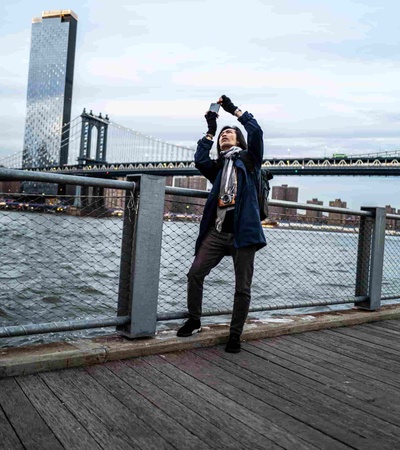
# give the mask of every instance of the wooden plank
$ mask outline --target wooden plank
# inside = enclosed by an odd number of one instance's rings
[[[360,383],[356,372],[351,373],[344,367],[340,365],[340,361],[333,359],[329,361],[320,358],[318,353],[298,344],[290,338],[289,342],[252,342],[251,344],[268,352],[268,359],[272,362],[276,361],[279,366],[306,376],[295,380],[300,385],[304,385],[317,392],[326,395],[346,404],[361,410],[368,414],[397,426],[400,426],[400,402],[396,404],[396,399],[400,399],[400,395],[394,395],[390,388],[386,391],[378,390],[373,386],[366,386]],[[282,376],[286,375],[277,368],[278,373]]]
[[[379,327],[366,327],[362,330],[369,335],[369,337],[382,339],[382,341],[381,345],[385,345],[391,348],[393,347],[392,342],[398,342],[400,338],[400,332],[392,330]]]
[[[195,382],[190,374],[184,372],[179,368],[167,361],[173,355],[166,355],[166,357],[156,357],[145,360],[161,373],[178,382],[189,390],[199,399],[206,399],[211,403],[230,411],[232,415],[237,415],[238,419],[245,423],[256,432],[271,438],[274,434],[270,434],[271,424],[277,425],[293,440],[293,435],[298,437],[297,441],[292,441],[291,446],[295,445],[295,448],[302,448],[305,444],[307,449],[320,448],[318,444],[324,446],[328,443],[332,445],[338,443],[314,429],[309,427],[299,420],[287,415],[254,397],[243,392],[241,388],[230,383],[230,373],[224,373],[220,368],[211,366],[201,360],[201,383]],[[240,405],[253,413],[246,412],[242,418],[242,411],[237,407]],[[223,382],[218,381],[220,377],[224,378]],[[282,441],[276,443],[284,445]],[[286,443],[286,449],[290,443]]]
[[[18,436],[24,447],[35,450],[43,450],[47,449],[52,450],[58,450],[63,448],[60,443],[54,435],[52,431],[37,412],[14,378],[1,379],[1,386],[2,392],[7,395],[1,395],[1,406],[10,423]]]
[[[297,363],[306,368],[310,368],[315,374],[318,380],[325,384],[315,384],[314,389],[320,389],[325,390],[327,385],[332,396],[332,388],[346,395],[342,398],[352,403],[358,400],[357,407],[396,425],[400,425],[400,392],[396,392],[389,386],[375,381],[363,375],[362,370],[351,358],[323,349],[318,346],[305,341],[299,336],[290,336],[289,345],[287,341],[280,339],[263,340],[261,344],[266,345],[273,349],[275,348],[302,359]],[[363,369],[368,371],[368,366]],[[310,363],[315,364],[310,367]]]
[[[226,371],[224,354],[229,355],[222,351],[208,349],[205,351],[187,352],[183,355],[166,354],[165,358],[181,370],[194,377],[235,401],[239,398],[245,397],[247,401],[247,407],[252,410],[258,407],[260,400],[264,405],[270,405],[289,416],[306,424],[311,428],[308,440],[306,435],[301,435],[303,439],[323,448],[333,448],[338,449],[347,448],[348,444],[358,449],[357,444],[365,443],[365,439],[354,433],[320,418],[308,407],[307,403],[302,403],[301,406],[293,402],[291,396],[282,395],[283,391],[279,386],[272,387],[274,383],[267,379],[259,377],[256,373],[248,372],[244,375],[245,370],[237,363],[242,359],[246,352],[242,352],[235,360],[230,371]],[[196,354],[207,355],[214,353],[211,361],[207,361]],[[310,438],[315,430],[319,430],[320,434],[314,433],[318,435],[317,440]],[[215,367],[210,368],[210,364],[218,366],[224,363],[224,368],[215,369]],[[237,388],[232,396],[232,385]],[[262,407],[256,412],[262,416]],[[325,438],[325,444],[318,443]],[[299,436],[299,429],[295,433]],[[208,373],[214,374],[209,377]]]
[[[140,417],[130,411],[116,399],[99,383],[86,371],[81,369],[71,369],[66,371],[61,371],[59,378],[61,383],[64,385],[74,386],[76,390],[80,395],[81,401],[88,402],[94,405],[97,412],[108,425],[112,425],[114,434],[116,431],[120,438],[132,443],[137,447],[149,450],[158,450],[161,448],[168,450],[173,448],[170,444],[166,442],[161,433],[156,432],[149,427]]]
[[[375,324],[381,328],[385,328],[396,331],[400,332],[400,320],[386,320],[384,321],[374,322],[374,324]]]
[[[178,449],[184,443],[187,450],[201,450],[205,448],[205,443],[165,413],[158,407],[153,404],[132,388],[119,377],[112,372],[106,365],[97,365],[85,368],[91,375],[98,382],[126,407],[130,412],[139,417],[144,421],[152,428],[153,432],[161,432],[166,441]]]
[[[320,331],[316,332],[302,333],[302,339],[315,344],[323,348],[352,358],[355,364],[358,362],[363,363],[366,370],[363,373],[368,376],[370,376],[382,383],[390,385],[394,389],[399,389],[398,377],[390,369],[390,365],[387,361],[382,363],[385,367],[374,368],[375,366],[368,355],[359,351],[355,351],[354,345],[349,344],[348,340],[342,338],[338,335],[326,334],[325,331]]]
[[[307,353],[311,358],[319,359],[318,367],[316,367],[316,372],[325,375],[330,376],[331,371],[341,373],[346,369],[346,375],[351,378],[355,378],[362,381],[358,387],[362,389],[364,384],[367,385],[367,393],[370,388],[369,385],[373,386],[384,391],[392,393],[395,391],[395,395],[400,395],[397,385],[392,382],[387,383],[381,372],[385,372],[377,363],[373,365],[369,363],[355,359],[353,354],[356,350],[353,347],[353,352],[343,352],[339,347],[339,345],[327,344],[328,340],[324,338],[322,343],[318,335],[306,333],[290,336],[290,345],[286,346],[285,341],[281,342],[281,338],[276,338],[269,340],[261,341],[272,349],[276,347],[280,347],[290,353],[295,353],[290,349],[295,347],[298,351]],[[389,372],[389,376],[393,378],[393,374]]]
[[[127,436],[121,425],[108,416],[99,411],[96,404],[87,399],[79,389],[75,385],[75,384],[63,379],[63,373],[73,369],[55,371],[40,374],[40,377],[54,393],[59,399],[73,413],[75,417],[87,430],[99,444],[104,448],[123,450],[137,449],[141,448],[134,441]]]
[[[179,383],[175,376],[169,376],[158,370],[158,357],[146,357],[141,365],[130,363],[133,369],[139,373],[145,378],[192,410],[196,410],[204,418],[229,434],[241,448],[257,449],[264,450],[266,446],[277,444],[287,448],[291,448],[308,450],[309,446],[283,428],[270,421],[264,420],[244,407],[215,392],[215,390],[201,384],[200,388],[196,389],[196,393]],[[200,385],[192,379],[189,386]],[[201,408],[198,407],[201,401]]]
[[[384,350],[398,357],[400,356],[400,349],[396,346],[390,346],[391,343],[399,341],[400,332],[379,327],[377,324],[371,323],[366,324],[347,327],[342,327],[328,330],[331,331],[343,332],[347,336],[364,341],[363,343],[370,346],[370,347],[379,349],[382,345],[386,347]],[[367,334],[367,331],[372,334],[370,339],[365,339],[364,334]]]
[[[110,369],[130,386],[163,411],[200,439],[211,448],[237,449],[237,443],[229,434],[201,416],[200,411],[203,405],[200,401],[194,411],[178,401],[173,397],[162,391],[131,368],[132,365],[136,365],[144,364],[140,361],[134,360],[121,363],[108,363],[107,365]],[[271,448],[277,448],[277,446],[271,445]]]
[[[324,342],[332,343],[338,347],[338,352],[345,351],[352,354],[355,359],[379,366],[382,371],[383,369],[390,380],[395,380],[398,378],[392,372],[398,373],[400,369],[400,354],[387,348],[384,348],[371,342],[368,342],[356,336],[357,330],[352,330],[348,333],[343,329],[340,333],[333,330],[325,330],[320,333],[324,333]],[[368,339],[372,339],[371,334]]]
[[[18,437],[2,409],[1,404],[1,398],[4,394],[3,390],[0,385],[0,438],[1,448],[5,450],[23,450],[24,448],[21,443]]]
[[[348,328],[339,328],[331,331],[340,335],[344,335],[356,343],[358,349],[361,342],[361,344],[363,349],[370,354],[385,359],[390,358],[390,362],[395,364],[396,366],[400,367],[400,351],[399,347],[400,339],[398,338],[389,339],[370,332],[371,331],[362,329],[355,327],[350,327]]]
[[[397,340],[400,334],[400,328],[397,330],[383,326],[385,324],[381,322],[376,322],[378,323],[370,323],[364,324],[364,329],[378,333],[382,336],[390,336],[395,338]]]
[[[61,443],[65,449],[78,449],[83,448],[86,450],[96,450],[102,448],[87,431],[68,409],[53,393],[38,375],[22,377],[17,378],[19,384],[24,392],[40,415],[50,428]]]
[[[371,448],[377,445],[377,440],[384,438],[384,444],[380,443],[380,448],[386,448],[390,450],[393,446],[393,440],[390,434],[391,430],[398,432],[399,428],[392,425],[386,427],[385,432],[375,428],[368,428],[368,422],[372,425],[377,422],[377,418],[372,418],[367,414],[326,395],[320,393],[316,393],[312,385],[308,387],[304,384],[298,386],[298,379],[306,379],[301,373],[296,373],[297,369],[292,366],[291,370],[282,371],[278,368],[276,381],[279,386],[280,391],[279,395],[284,399],[291,399],[296,402],[299,407],[306,411],[308,411],[320,420],[321,419],[325,422],[329,422],[332,427],[336,427],[336,433],[343,433],[345,430],[345,435],[352,439],[352,442],[344,441],[349,444],[366,448],[366,439]],[[265,378],[264,385],[271,381],[271,373],[276,369],[275,364],[270,364],[266,367],[262,360],[268,361],[269,355],[260,350],[253,348],[251,350],[253,354],[246,352],[236,363],[247,370],[247,380],[252,379],[252,374],[256,374]],[[222,354],[223,359],[230,359]]]

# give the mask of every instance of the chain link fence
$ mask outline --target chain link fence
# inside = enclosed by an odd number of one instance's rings
[[[399,298],[400,286],[400,267],[399,263],[400,259],[400,219],[395,219],[393,215],[388,215],[388,229],[385,238],[385,248],[384,261],[382,285],[382,298]]]
[[[283,214],[271,214],[268,221],[264,224],[267,246],[256,253],[250,311],[355,303],[356,282],[359,291],[367,292],[368,288],[368,277],[357,281],[357,264],[361,264],[363,270],[368,271],[371,265],[367,254],[358,255],[360,217],[352,216],[350,221],[343,215],[336,213],[330,217],[326,214],[310,215],[303,211],[293,217],[293,213]],[[199,228],[199,224],[205,200],[185,197],[172,196],[166,199],[159,292],[158,313],[162,317],[186,310],[186,276],[194,258],[194,250]],[[232,310],[234,291],[234,272],[232,258],[226,256],[204,281],[203,314],[209,315]],[[383,296],[390,295],[400,297],[400,271],[397,263],[400,250],[400,231],[395,235],[386,237]],[[368,221],[364,223],[366,236],[371,234],[373,221]]]
[[[72,320],[87,320],[99,317],[115,317],[117,307],[123,208],[126,194],[122,191],[110,194],[106,191],[102,196],[94,195],[93,189],[88,189],[92,192],[81,193],[79,197],[63,196],[11,195],[0,192],[0,326],[9,326]]]
[[[86,182],[86,185],[62,186],[63,195],[12,194],[0,191],[0,328],[38,324],[83,321],[77,329],[92,328],[85,323],[107,318],[115,325],[117,316],[126,324],[129,319],[129,308],[121,314],[118,303],[121,292],[121,254],[124,228],[124,212],[129,211],[129,222],[138,212],[132,196],[125,211],[125,190],[133,189],[132,183],[101,180]],[[273,214],[263,226],[268,246],[256,253],[251,310],[256,311],[353,303],[368,290],[368,277],[360,276],[370,271],[371,239],[367,237],[360,252],[360,226],[365,236],[370,236],[374,225],[372,217],[353,212],[354,216],[344,217],[345,213],[317,211],[308,205],[285,206],[285,213]],[[165,198],[161,249],[160,278],[148,277],[146,286],[158,284],[157,319],[185,317],[186,312],[186,275],[193,261],[195,244],[205,201],[205,192],[195,196],[187,190],[187,196],[167,194]],[[234,273],[232,259],[226,256],[205,281],[203,315],[229,314],[232,308],[234,291]],[[400,298],[400,271],[397,264],[400,254],[400,233],[393,224],[386,233],[383,272],[382,298]],[[127,280],[125,295],[128,300],[133,280]],[[155,216],[150,214],[147,227],[156,222]],[[104,187],[107,183],[122,187],[113,189]],[[126,275],[130,277],[134,269],[126,270]],[[141,265],[146,259],[139,255]],[[140,295],[139,302],[148,301]],[[160,204],[160,232],[162,216]],[[141,206],[148,209],[147,201]]]

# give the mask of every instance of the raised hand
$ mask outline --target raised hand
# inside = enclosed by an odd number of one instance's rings
[[[232,102],[228,96],[222,95],[218,101],[218,102],[222,107],[225,111],[233,115],[237,108]]]
[[[213,136],[215,136],[217,129],[217,121],[218,115],[216,112],[212,111],[208,111],[205,115],[206,121],[207,121],[208,129],[207,134],[209,134]]]

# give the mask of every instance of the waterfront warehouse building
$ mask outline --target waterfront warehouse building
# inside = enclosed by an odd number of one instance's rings
[[[23,168],[31,168],[56,166],[66,164],[68,159],[69,124],[71,119],[71,110],[77,26],[77,15],[71,10],[44,11],[41,18],[32,18],[32,29],[27,95],[27,107],[22,164]]]

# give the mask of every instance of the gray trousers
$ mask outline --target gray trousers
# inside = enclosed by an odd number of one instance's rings
[[[187,275],[188,282],[187,295],[187,301],[189,316],[196,320],[201,318],[202,310],[203,288],[205,278],[210,272],[224,257],[230,255],[233,259],[235,275],[235,289],[233,311],[230,327],[230,333],[234,335],[240,336],[243,330],[244,324],[248,314],[251,296],[251,286],[254,268],[254,261],[256,250],[256,246],[250,246],[237,249],[233,244],[234,235],[230,233],[219,232],[212,228],[204,239],[200,247],[192,265]]]

